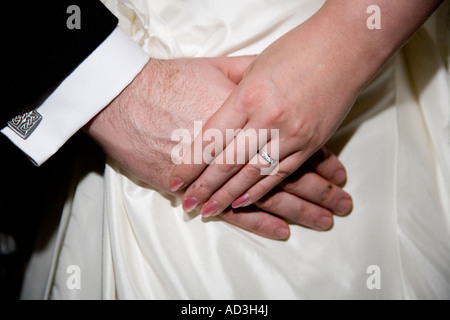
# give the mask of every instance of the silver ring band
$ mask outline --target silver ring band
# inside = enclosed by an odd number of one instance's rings
[[[267,152],[262,149],[259,151],[260,156],[265,160],[272,166],[276,166],[278,165],[278,161],[270,157],[267,153]]]

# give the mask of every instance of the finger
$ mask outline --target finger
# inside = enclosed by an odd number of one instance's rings
[[[257,55],[246,55],[248,56],[224,57],[214,58],[217,66],[227,77],[237,85],[242,79],[244,73],[247,69],[254,61]]]
[[[316,173],[303,170],[299,170],[280,184],[280,188],[285,191],[329,210],[335,214],[341,216],[349,214],[353,207],[353,201],[350,195],[342,189]]]
[[[318,175],[312,174],[305,175],[308,171],[303,169],[296,173],[293,178],[287,179],[292,182],[286,186],[296,192],[290,192],[304,199],[317,204],[330,210],[336,214],[343,215],[348,213],[351,209],[352,204],[351,197],[341,189],[332,184],[334,183],[338,184],[344,182],[346,178],[345,168],[335,155],[325,148],[323,148],[311,157],[309,161],[315,169],[323,178]],[[280,165],[280,169],[277,174],[268,176],[258,182],[232,203],[232,208],[237,208],[247,206],[253,204],[282,182],[288,176],[296,171],[301,160],[301,154],[296,153],[283,160]],[[341,199],[343,204],[339,204]]]
[[[241,113],[241,117],[236,117],[236,113],[228,107],[222,106],[209,120],[205,125],[200,132],[194,132],[195,138],[191,146],[187,151],[182,160],[174,169],[169,179],[170,190],[174,192],[180,190],[188,185],[201,173],[212,158],[222,151],[227,144],[235,137],[230,135],[227,141],[226,136],[226,129],[231,129],[236,130],[245,126],[246,120],[245,115]],[[241,80],[244,72],[255,59],[256,55],[250,56],[210,58],[214,65],[219,69],[232,81],[237,85]],[[213,144],[209,140],[204,141],[204,133],[209,130],[218,133],[215,138]],[[203,156],[204,151],[208,146],[213,150],[217,150],[217,153],[206,159]],[[215,128],[224,128],[222,131]],[[227,106],[227,101],[223,104]]]
[[[235,112],[233,106],[233,99],[230,97],[225,103],[207,122],[199,132],[195,132],[196,137],[194,141],[183,157],[182,161],[174,169],[169,180],[170,190],[174,192],[179,190],[187,186],[202,173],[205,169],[208,163],[212,161],[216,156],[221,154],[227,144],[234,140],[234,136],[235,130],[243,128],[247,122],[246,114]],[[210,136],[211,141],[204,136]]]
[[[248,130],[245,127],[236,137],[212,163],[189,187],[186,191],[183,203],[184,209],[188,212],[194,209],[199,205],[205,203],[223,184],[244,167],[243,173],[239,172],[238,177],[233,178],[231,182],[226,184],[226,188],[219,192],[216,197],[207,203],[202,211],[203,216],[217,215],[234,201],[240,195],[256,182],[263,177],[265,171],[269,172],[274,169],[263,159],[257,155],[259,143],[266,143],[267,137],[264,137],[264,141],[259,141],[255,130]],[[249,156],[253,158],[249,165],[245,165],[248,161]],[[270,150],[271,145],[270,143],[264,147]]]
[[[270,175],[263,177],[262,179],[252,186],[232,202],[231,206],[234,208],[238,208],[247,206],[255,203],[281,183],[285,179],[299,168],[302,158],[302,154],[298,152],[282,160],[277,171]]]
[[[248,231],[267,238],[277,240],[285,240],[289,238],[290,232],[288,224],[283,220],[269,213],[262,211],[255,207],[244,208],[246,209],[234,210],[230,209],[220,215],[224,220]]]
[[[333,183],[337,185],[341,185],[345,183],[347,176],[347,174],[344,166],[339,160],[335,154],[325,147],[323,147],[312,156],[308,161],[308,162],[317,173],[326,179]]]
[[[333,224],[333,214],[328,210],[315,204],[309,202],[294,195],[287,192],[280,191],[278,192],[272,192],[256,203],[259,208],[291,221],[297,224],[320,231],[329,230]]]
[[[200,213],[205,217],[214,216],[219,214],[229,206],[238,197],[265,176],[271,174],[275,174],[280,170],[277,161],[279,152],[274,150],[272,142],[268,142],[262,149],[271,154],[276,154],[275,159],[270,158],[267,154],[265,160],[258,151],[258,148],[245,152],[254,156],[246,165],[240,165],[241,162],[234,160],[238,164],[217,164],[216,161],[210,166],[206,170],[188,189],[186,192],[187,199],[199,199],[200,204],[207,199]],[[234,156],[234,150],[230,150],[230,146],[226,146],[225,153],[231,152]],[[235,150],[244,150],[245,147],[238,144]],[[224,185],[222,181],[226,181]],[[247,163],[247,160],[242,161]]]
[[[260,198],[272,189],[285,178],[299,167],[307,157],[304,151],[298,151],[293,158],[289,161],[282,160],[280,164],[276,166],[277,156],[273,159],[270,157],[263,158],[261,153],[257,153],[252,160],[248,163],[238,172],[214,193],[207,201],[201,210],[201,214],[205,217],[213,216],[218,214],[234,203],[235,208],[239,206],[234,201],[243,202],[250,199],[246,192],[256,184],[259,184],[258,197],[255,201]],[[279,153],[274,151],[273,144],[274,139],[263,148],[263,150],[268,150],[270,155]],[[213,170],[212,166],[206,170]],[[202,176],[210,173],[206,171]],[[210,176],[218,176],[213,174]],[[267,178],[269,176],[273,177]]]
[[[217,215],[231,205],[231,203],[250,187],[253,184],[263,177],[261,173],[261,168],[268,165],[259,163],[260,164],[250,164],[246,166],[231,179],[225,183],[225,185],[212,194],[204,205],[201,210],[201,216],[208,217]],[[255,157],[259,157],[257,154]]]

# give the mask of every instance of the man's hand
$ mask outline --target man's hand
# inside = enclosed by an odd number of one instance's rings
[[[130,85],[106,108],[85,127],[85,131],[100,145],[107,155],[132,176],[163,192],[170,193],[169,176],[175,166],[170,154],[177,143],[170,139],[175,129],[188,129],[192,133],[195,121],[206,121],[220,106],[227,98],[242,78],[242,73],[253,61],[255,57],[248,57],[160,60],[152,59]],[[337,172],[345,172],[343,166],[336,157],[330,155],[311,162],[313,169],[299,171],[296,180],[279,187],[255,206],[244,209],[229,209],[222,217],[226,220],[252,232],[274,239],[286,239],[289,235],[289,227],[286,220],[324,231],[332,226],[333,213],[340,213],[338,207],[341,200],[351,201],[351,197],[335,185],[343,182],[345,174],[335,178]],[[287,205],[280,206],[278,200],[282,201]]]
[[[171,152],[177,143],[171,140],[172,133],[177,129],[188,129],[192,131],[195,121],[202,121],[209,118],[236,86],[232,80],[238,77],[246,66],[253,61],[253,57],[237,58],[191,59],[160,60],[151,59],[141,72],[129,86],[84,128],[87,132],[117,164],[130,174],[157,189],[164,192],[169,192],[168,177],[174,166],[171,157]]]

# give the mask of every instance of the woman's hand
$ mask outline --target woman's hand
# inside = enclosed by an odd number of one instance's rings
[[[254,203],[295,171],[330,138],[348,113],[359,92],[381,68],[389,58],[411,35],[438,5],[439,0],[421,1],[417,0],[403,1],[378,0],[383,16],[381,30],[370,30],[367,26],[367,10],[373,3],[368,0],[328,0],[322,8],[310,19],[282,37],[270,46],[249,66],[238,86],[224,104],[204,126],[203,132],[218,130],[224,138],[210,143],[202,136],[198,137],[182,161],[171,174],[170,186],[173,191],[187,187],[184,200],[188,211],[203,205],[201,212],[205,217],[217,215],[231,205],[235,207],[246,206]],[[192,162],[192,158],[198,159],[199,145],[203,163]],[[250,144],[245,140],[253,134],[257,139]],[[236,136],[228,134],[233,131]]]
[[[236,208],[253,204],[294,172],[324,144],[337,128],[348,112],[360,88],[355,68],[341,63],[348,52],[334,46],[336,31],[331,28],[323,26],[323,19],[313,18],[279,39],[262,53],[245,72],[242,80],[223,106],[213,115],[203,128],[203,132],[210,130],[219,130],[226,139],[213,142],[215,154],[205,154],[204,150],[208,145],[200,135],[193,145],[203,145],[204,163],[191,165],[197,151],[194,147],[185,157],[183,163],[177,166],[171,176],[171,188],[176,190],[189,185],[185,194],[185,210],[190,211],[203,204],[202,213],[205,217],[218,215],[231,205]],[[244,136],[250,136],[250,132],[255,132],[258,138],[267,134],[267,141],[260,139],[252,145],[245,143]],[[266,150],[268,155],[277,162],[279,166],[272,166],[257,153],[261,149]],[[236,130],[237,137],[227,135],[230,129]],[[212,164],[206,166],[214,158]]]

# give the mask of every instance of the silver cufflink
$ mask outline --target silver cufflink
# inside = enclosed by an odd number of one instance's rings
[[[23,139],[26,140],[38,126],[42,120],[42,116],[35,110],[25,110],[22,114],[15,117],[8,122],[8,127],[12,130]]]

